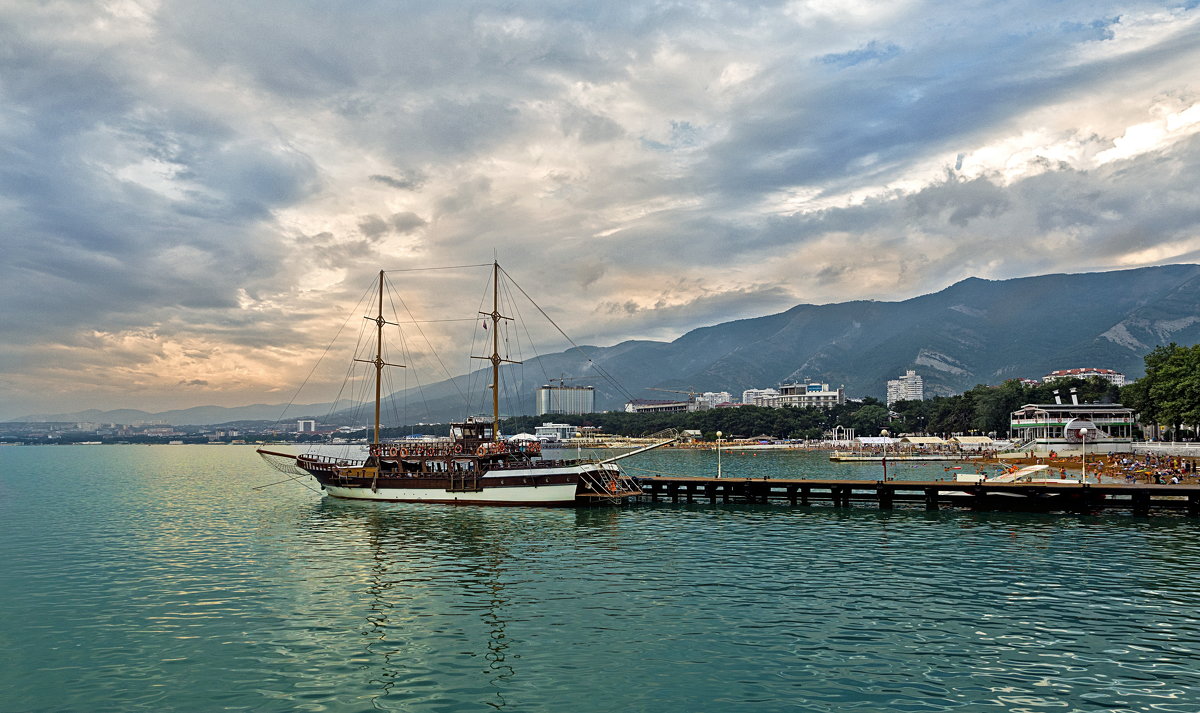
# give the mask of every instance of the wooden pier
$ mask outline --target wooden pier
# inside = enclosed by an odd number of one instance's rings
[[[1053,511],[1085,513],[1112,510],[1131,512],[1136,515],[1147,515],[1153,512],[1172,512],[1194,517],[1200,516],[1200,485],[989,483],[969,483],[950,481],[768,479],[756,478],[699,478],[654,476],[638,478],[642,492],[641,499],[653,502],[722,503],[786,503],[793,506],[827,504],[836,507],[848,507],[855,503],[876,505],[881,509],[890,509],[898,505],[922,507],[927,510],[954,507],[982,510]]]

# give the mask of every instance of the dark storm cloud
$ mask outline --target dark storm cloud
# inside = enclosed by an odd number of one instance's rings
[[[0,235],[8,277],[0,286],[0,364],[6,384],[28,383],[50,354],[95,362],[99,380],[147,364],[169,371],[182,359],[219,365],[181,381],[222,389],[221,362],[231,373],[266,369],[310,345],[309,329],[362,289],[349,284],[381,261],[447,263],[509,251],[523,274],[566,279],[556,298],[597,343],[635,336],[669,336],[701,324],[780,309],[792,302],[910,295],[973,274],[994,277],[1194,259],[1200,207],[1189,186],[1200,167],[1194,128],[1183,119],[1200,86],[1195,7],[1149,2],[862,3],[448,3],[131,2],[9,4],[0,11]]]

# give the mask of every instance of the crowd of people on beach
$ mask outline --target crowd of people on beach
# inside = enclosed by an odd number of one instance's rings
[[[1098,459],[1096,473],[1111,482],[1174,484],[1190,483],[1195,484],[1200,483],[1195,460],[1173,456],[1122,454],[1111,454]],[[1093,469],[1093,461],[1088,461],[1089,470]]]
[[[1126,453],[1088,455],[1086,463],[1087,482],[1103,483],[1184,484],[1200,484],[1197,459],[1162,455],[1141,455]],[[1014,471],[1020,467],[1028,465],[1047,465],[1051,467],[1045,477],[1077,478],[1085,465],[1080,454],[1062,455],[1052,450],[1047,456],[1040,456],[1034,452],[1018,460],[1006,459],[1002,461],[989,458],[974,462],[971,469],[977,474],[988,477]],[[946,473],[960,471],[963,467],[945,467]]]

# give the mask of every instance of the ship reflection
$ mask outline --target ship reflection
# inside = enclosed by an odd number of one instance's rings
[[[394,710],[429,691],[410,689],[409,682],[437,674],[458,680],[457,692],[496,709],[506,708],[505,692],[519,675],[521,639],[509,636],[515,610],[538,595],[515,583],[522,582],[526,557],[549,548],[573,549],[585,538],[590,546],[617,547],[618,509],[563,510],[495,508],[472,508],[321,500],[303,514],[297,530],[323,543],[321,551],[329,555],[327,542],[338,542],[340,596],[360,607],[367,690],[361,693],[377,710]],[[452,671],[430,672],[430,662],[453,660]]]

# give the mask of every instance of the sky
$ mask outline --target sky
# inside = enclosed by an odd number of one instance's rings
[[[578,344],[611,345],[627,339],[672,339],[697,326],[778,312],[799,303],[907,299],[973,276],[992,279],[1200,261],[1200,9],[1197,2],[859,2],[855,0],[628,2],[229,2],[0,0],[0,418],[97,408],[165,409],[287,402],[308,377],[310,403],[332,397],[344,369],[311,371],[355,306],[377,271],[498,262]],[[469,318],[478,307],[485,270],[390,274],[413,313]],[[451,353],[468,351],[459,323],[430,323],[423,330],[429,346]],[[455,357],[446,373],[462,373],[470,362]]]

